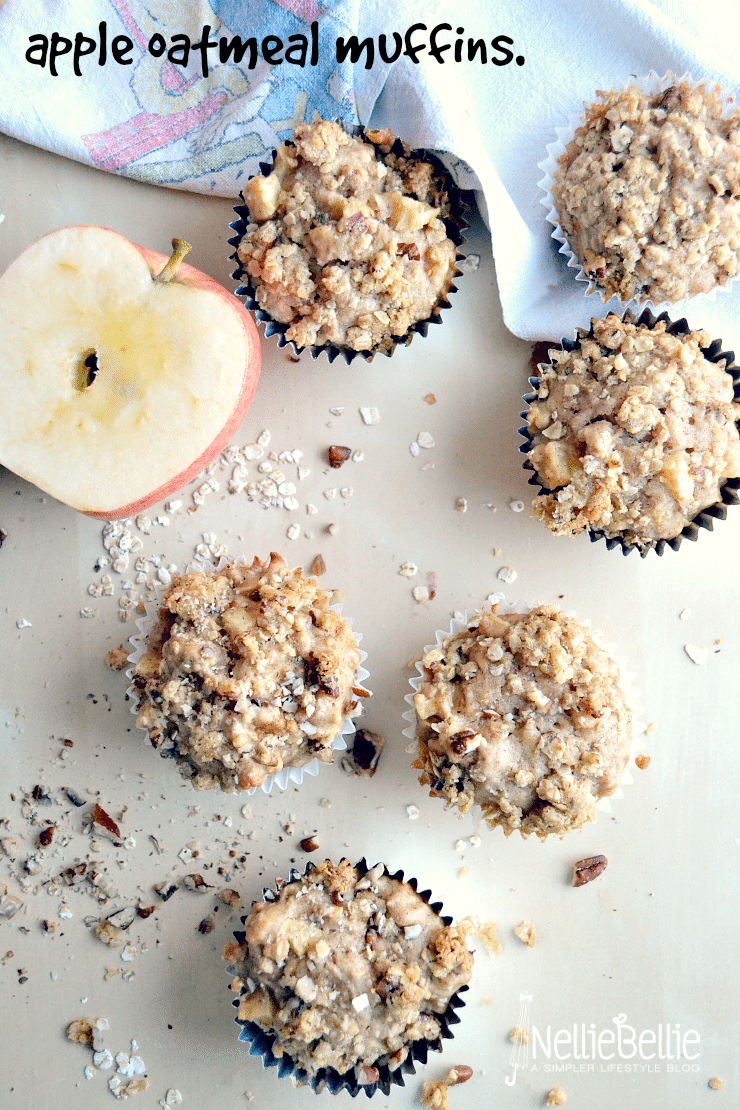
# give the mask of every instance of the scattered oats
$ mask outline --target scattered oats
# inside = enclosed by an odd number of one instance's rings
[[[271,439],[271,432],[265,428],[260,434],[257,438],[256,443],[265,450],[269,446]]]
[[[684,644],[684,650],[695,665],[702,665],[706,662],[709,652],[707,648],[697,646],[689,644]]]
[[[427,431],[423,431],[418,434],[416,442],[417,442],[419,447],[423,449],[431,449],[435,447],[435,441],[431,433]]]
[[[553,1089],[548,1093],[545,1104],[548,1106],[563,1106],[567,1100],[567,1096],[565,1092],[562,1088],[558,1087]]]
[[[408,578],[415,576],[418,572],[418,566],[412,562],[405,562],[399,569],[399,575]]]
[[[252,817],[252,810],[251,805],[246,804],[241,809],[241,813],[243,817],[248,819]]]
[[[466,499],[462,497],[458,497],[455,502],[455,510],[461,513],[466,512],[468,507],[468,503]]]
[[[680,619],[685,621],[691,618],[692,613],[691,609],[687,608],[682,610],[679,616]]]
[[[536,940],[536,930],[533,924],[528,921],[522,921],[514,930],[515,934],[528,948],[533,948]]]
[[[159,582],[166,586],[171,584],[172,579],[170,571],[165,567],[160,566],[157,570],[157,578]]]
[[[96,612],[89,608],[84,607],[79,611],[80,617],[88,619],[96,617]]]
[[[461,852],[466,849],[466,843],[463,839],[458,839],[455,843],[454,847],[456,851]]]
[[[524,1044],[529,1043],[530,1038],[528,1032],[524,1029],[518,1026],[511,1029],[509,1035],[511,1041],[515,1043]]]
[[[32,627],[32,623],[25,619],[20,619],[16,621],[16,627],[20,630]]]
[[[302,481],[310,475],[310,468],[303,466],[298,466],[297,471],[297,477]]]
[[[426,587],[418,586],[413,588],[412,593],[414,599],[417,603],[422,604],[430,599],[430,590]]]
[[[419,808],[415,804],[411,804],[406,807],[407,815],[409,820],[415,820],[419,818],[420,812]]]
[[[225,827],[230,828],[231,828],[233,824],[233,820],[230,816],[226,816],[228,817],[225,817],[223,823]]]
[[[724,1080],[719,1077],[711,1077],[708,1082],[708,1086],[713,1090],[719,1090],[723,1089],[724,1085]]]
[[[317,507],[311,503],[307,503],[306,510],[307,514],[312,515],[317,515],[318,511]]]
[[[328,410],[331,414],[338,417],[343,415],[344,411],[344,407],[333,407]]]
[[[360,449],[358,449],[353,452],[352,457],[352,461],[359,463],[363,461],[365,457],[364,452]]]
[[[375,407],[360,407],[359,411],[363,421],[367,425],[375,425],[379,423],[380,419],[380,415],[379,410]]]
[[[458,874],[458,878],[464,879],[468,877],[468,868],[464,866],[459,869]]]
[[[128,944],[123,949],[121,955],[121,960],[124,962],[131,962],[138,956],[138,950],[132,945]]]
[[[497,578],[510,585],[517,579],[517,572],[512,568],[508,566],[502,566],[497,573]]]
[[[328,500],[332,500],[336,497],[337,493],[337,488],[331,488],[324,491],[324,497]]]
[[[84,1075],[87,1080],[92,1079],[95,1073],[94,1067],[87,1065],[84,1070]]]
[[[512,512],[516,513],[520,513],[524,510],[525,506],[523,501],[519,500],[510,500],[509,505]]]
[[[176,1089],[169,1089],[165,1097],[166,1102],[171,1106],[181,1104],[183,1100],[181,1092]]]
[[[476,834],[474,834],[469,837],[469,842],[472,847],[476,848],[480,847],[481,843],[481,838]]]
[[[343,499],[347,499],[353,496],[353,491],[354,493],[353,487],[342,487],[340,490],[340,494]]]
[[[435,468],[435,464],[433,461],[429,461],[423,465],[421,469],[424,470],[430,470]]]
[[[352,999],[352,1005],[354,1010],[359,1013],[370,1007],[369,999],[367,993],[360,994],[362,995],[357,996]]]
[[[107,1048],[94,1053],[93,1058],[93,1063],[95,1067],[101,1070],[107,1070],[111,1068],[113,1064],[113,1057],[111,1053]]]
[[[172,514],[180,510],[182,507],[183,502],[179,499],[167,501],[165,507],[166,512]]]
[[[649,736],[653,734],[656,730],[658,726],[656,722],[650,722],[644,730],[644,735]]]
[[[286,531],[286,535],[288,539],[292,540],[296,540],[300,535],[300,527],[296,522],[290,525]]]
[[[414,441],[410,444],[409,449],[412,456],[417,457],[420,453],[420,447],[418,443]]]
[[[336,535],[339,531],[339,525],[335,523],[330,523],[327,527],[327,532],[332,536]]]
[[[504,593],[500,592],[495,592],[488,595],[487,602],[493,606],[499,604],[503,601],[505,597]]]

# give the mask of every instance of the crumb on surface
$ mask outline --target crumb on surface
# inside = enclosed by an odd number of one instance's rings
[[[546,1097],[545,1105],[550,1106],[559,1106],[564,1105],[567,1100],[567,1096],[565,1092],[562,1088],[558,1087],[551,1090]]]
[[[650,757],[645,754],[638,754],[635,758],[635,763],[638,768],[642,770],[646,769],[650,763]]]
[[[709,1088],[713,1090],[719,1090],[723,1089],[724,1085],[724,1080],[721,1078],[716,1076],[709,1079],[708,1084]]]
[[[529,948],[533,948],[536,940],[536,930],[534,925],[529,921],[524,921],[514,928],[515,935]]]

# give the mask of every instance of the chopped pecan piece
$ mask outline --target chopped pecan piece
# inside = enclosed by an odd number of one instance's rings
[[[333,445],[328,448],[329,462],[331,468],[340,468],[344,463],[350,459],[352,453],[352,449],[345,446]]]
[[[608,860],[604,855],[599,855],[592,857],[588,857],[578,861],[574,865],[573,881],[571,885],[578,887],[590,882],[597,878],[607,868]]]

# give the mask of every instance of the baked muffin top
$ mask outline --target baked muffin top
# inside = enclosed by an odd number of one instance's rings
[[[630,750],[631,715],[619,685],[619,667],[578,622],[552,607],[540,606],[525,614],[489,612],[477,613],[466,629],[446,639],[422,658],[424,674],[413,699],[417,717],[418,758],[413,765],[422,771],[419,782],[430,787],[430,793],[465,812],[478,803],[491,827],[500,825],[507,835],[518,829],[522,835],[560,835],[596,819],[596,802],[616,790]]]
[[[583,121],[561,157],[553,181],[553,200],[568,243],[587,275],[603,290],[604,300],[615,294],[625,303],[634,298],[656,304],[681,300],[723,285],[740,272],[740,113],[723,118],[723,102],[719,92],[683,82],[650,94],[633,86],[597,94],[600,99],[586,108]]]
[[[394,137],[388,131],[367,133],[375,142],[352,137],[337,123],[320,120],[297,127],[291,143],[279,147],[271,174],[250,179],[244,193],[251,220],[238,247],[238,256],[254,288],[259,305],[277,322],[288,325],[285,338],[300,347],[329,344],[358,351],[391,350],[394,336],[404,336],[415,323],[430,317],[447,294],[456,271],[456,247],[447,235],[444,219],[451,213],[446,181],[430,160],[391,152]]]
[[[355,678],[361,655],[347,620],[331,608],[331,599],[314,578],[304,578],[300,569],[290,570],[282,557],[273,552],[264,565],[257,557],[249,567],[231,564],[218,571],[175,575],[164,597],[157,622],[148,637],[147,650],[134,668],[134,683],[139,693],[138,725],[148,730],[153,744],[163,755],[175,758],[196,788],[218,786],[229,791],[254,788],[285,766],[302,766],[315,757],[324,762],[332,762],[332,746],[345,720],[357,710],[358,697],[369,696]]]
[[[649,326],[611,315],[602,320],[593,319],[590,335],[580,337],[573,350],[551,351],[552,364],[541,364],[540,388],[527,417],[532,446],[528,456],[542,485],[551,492],[535,498],[532,512],[558,535],[572,535],[589,528],[641,548],[677,536],[700,511],[720,501],[722,484],[740,475],[740,437],[736,422],[740,417],[740,405],[733,400],[734,383],[722,360],[715,362],[704,356],[712,341],[706,331],[672,335],[664,320]]]
[[[343,860],[336,866],[328,860],[310,869],[304,877],[284,885],[275,901],[256,903],[244,923],[245,942],[226,946],[224,958],[238,965],[239,978],[231,985],[239,992],[238,1021],[254,1021],[276,1035],[273,1054],[286,1054],[310,1076],[327,1067],[343,1075],[354,1068],[356,1081],[363,1086],[377,1081],[379,1067],[400,1068],[415,1041],[438,1042],[443,1027],[440,1020],[455,993],[470,980],[473,958],[466,945],[466,926],[446,924],[412,885],[388,874],[381,863],[368,871]]]

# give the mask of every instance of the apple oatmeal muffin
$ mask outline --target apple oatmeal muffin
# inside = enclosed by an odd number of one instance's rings
[[[250,179],[243,193],[250,218],[236,253],[261,308],[286,329],[285,338],[299,348],[330,345],[360,352],[392,351],[395,337],[405,336],[414,325],[435,315],[445,301],[456,273],[456,248],[444,223],[451,215],[450,180],[433,161],[406,151],[397,154],[391,132],[365,132],[370,141],[348,134],[338,123],[321,120],[297,126],[292,141],[278,148],[271,173]]]
[[[578,622],[552,607],[540,606],[525,613],[478,612],[465,629],[446,638],[422,657],[423,674],[413,699],[417,720],[418,757],[413,765],[421,770],[420,783],[463,813],[478,803],[490,827],[501,826],[507,836],[516,829],[523,835],[561,835],[596,819],[596,802],[616,791],[629,754],[631,738],[631,714],[619,689],[619,667]]]
[[[226,792],[260,787],[268,777],[288,766],[300,767],[315,758],[331,763],[333,744],[346,720],[357,712],[358,698],[370,696],[356,678],[361,655],[348,621],[331,607],[331,599],[314,578],[304,578],[300,569],[292,570],[274,551],[264,564],[256,557],[251,566],[232,564],[215,571],[174,575],[148,639],[145,651],[133,669],[134,688],[138,691],[138,725],[148,731],[152,744],[163,756],[177,759],[182,773],[198,788],[219,786]]]
[[[566,349],[550,351],[552,363],[540,365],[540,386],[528,414],[529,460],[545,492],[534,500],[533,513],[557,535],[572,535],[587,529],[644,550],[662,540],[674,539],[703,510],[722,503],[722,485],[740,476],[740,406],[734,399],[735,384],[723,358],[713,362],[708,356],[712,342],[706,331],[683,333],[663,318],[651,323],[633,322],[628,313],[623,320],[614,315],[592,320],[591,330]]]
[[[471,979],[473,956],[466,944],[467,925],[451,925],[410,882],[389,874],[382,863],[368,870],[362,862],[354,867],[345,858],[336,866],[328,860],[316,866],[310,864],[305,875],[281,886],[273,901],[255,902],[235,943],[226,945],[224,958],[238,967],[232,987],[237,993],[237,1021],[241,1024],[255,1023],[271,1036],[271,1055],[290,1059],[302,1078],[316,1081],[320,1073],[344,1077],[349,1088],[385,1088],[406,1061],[426,1057],[426,1049],[440,1048],[454,1014],[455,996]]]
[[[723,116],[723,101],[717,88],[711,90],[683,81],[651,93],[633,86],[597,94],[600,99],[586,108],[583,120],[559,161],[551,187],[555,208],[568,244],[587,275],[603,292],[604,301],[615,294],[625,303],[634,298],[656,304],[681,300],[725,284],[740,273],[740,113]]]

